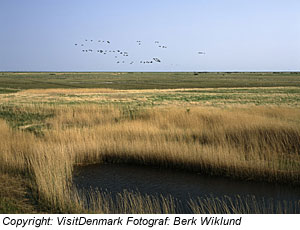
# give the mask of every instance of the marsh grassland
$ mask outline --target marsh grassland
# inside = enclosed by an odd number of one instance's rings
[[[125,191],[113,199],[109,193],[97,191],[90,192],[88,198],[75,188],[72,183],[74,165],[101,163],[125,163],[172,168],[201,173],[206,175],[233,178],[237,180],[262,181],[267,183],[291,184],[298,187],[300,183],[300,112],[299,108],[300,88],[300,75],[296,73],[273,74],[269,73],[246,74],[242,73],[227,73],[209,74],[182,73],[180,82],[180,73],[176,73],[177,86],[171,73],[164,73],[159,81],[159,73],[152,74],[122,73],[99,73],[81,74],[39,73],[0,73],[0,196],[0,212],[5,213],[44,212],[59,213],[175,213],[174,201],[172,197],[156,197]],[[237,198],[229,201],[224,198],[216,199],[209,196],[204,199],[190,200],[190,206],[194,213],[250,213],[249,206],[255,206],[255,213],[278,213],[293,212],[288,204],[275,210],[256,203],[255,198],[249,198],[246,203]],[[93,81],[98,82],[120,82],[115,84],[94,86],[78,84],[77,88],[72,82]],[[196,81],[186,86],[184,79]],[[132,78],[143,78],[142,84],[137,79],[134,85]],[[16,190],[15,194],[10,193],[10,186]],[[13,84],[16,77],[20,80]],[[119,76],[123,76],[121,85]],[[89,198],[89,207],[85,205]],[[296,205],[300,206],[300,199]],[[147,87],[147,81],[151,87]]]

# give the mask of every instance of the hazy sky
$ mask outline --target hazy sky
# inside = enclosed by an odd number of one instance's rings
[[[283,71],[300,70],[300,0],[184,0],[180,1],[172,0],[98,0],[0,0],[0,71]],[[117,49],[128,52],[128,58],[112,52]],[[140,61],[153,61],[153,57],[159,58],[161,62],[140,64]],[[107,50],[107,54],[102,54],[96,50]],[[94,52],[81,52],[90,48]],[[109,40],[110,44],[97,40]],[[164,45],[168,48],[159,48],[158,45]],[[206,54],[197,54],[200,50]],[[136,41],[142,41],[140,46]],[[161,42],[156,45],[155,41]]]

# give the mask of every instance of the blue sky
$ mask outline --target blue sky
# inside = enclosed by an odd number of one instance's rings
[[[0,71],[300,71],[300,0],[186,0],[182,1],[162,0],[143,1],[131,0],[34,0],[0,0]],[[128,58],[112,51],[118,50],[128,52]],[[160,63],[153,61],[153,57],[160,58]],[[108,50],[105,55],[96,50]],[[110,44],[97,41],[110,40]],[[166,49],[159,48],[158,45],[166,45]],[[92,48],[93,52],[81,52]],[[142,62],[152,61],[153,63],[139,63]],[[199,50],[206,54],[198,54]],[[138,45],[138,40],[143,41]]]

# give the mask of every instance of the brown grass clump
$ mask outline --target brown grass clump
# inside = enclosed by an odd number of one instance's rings
[[[41,212],[35,203],[30,199],[29,186],[23,178],[19,176],[6,174],[7,173],[0,173],[0,213],[8,213],[12,214],[17,213],[36,213]]]
[[[104,191],[94,190],[89,191],[81,191],[82,194],[80,199],[82,202],[81,204],[89,209],[89,212],[94,213],[98,213],[115,214],[119,213],[128,214],[149,214],[153,213],[160,214],[172,214],[176,213],[176,208],[175,199],[170,196],[165,197],[161,195],[161,196],[142,195],[138,192],[130,192],[126,190],[117,194],[116,196]]]
[[[257,107],[225,109],[197,107],[187,109],[175,107],[145,108],[114,106],[78,105],[80,106],[55,106],[44,109],[49,110],[55,115],[46,119],[49,128],[44,130],[42,136],[36,136],[28,132],[17,130],[12,130],[4,121],[0,121],[0,171],[5,172],[15,172],[29,175],[32,182],[32,187],[36,194],[40,203],[50,208],[52,212],[102,212],[107,213],[118,212],[131,213],[135,210],[139,213],[174,212],[172,198],[155,198],[125,193],[120,195],[118,205],[108,198],[107,194],[100,193],[91,195],[93,201],[87,210],[86,202],[79,192],[72,187],[72,172],[74,164],[86,164],[104,162],[127,162],[139,164],[158,164],[164,167],[173,167],[196,171],[212,175],[217,175],[242,179],[299,184],[300,168],[300,113],[297,109],[277,107]],[[200,209],[195,208],[194,212],[200,212],[204,206]],[[196,207],[200,207],[195,203],[191,203]]]

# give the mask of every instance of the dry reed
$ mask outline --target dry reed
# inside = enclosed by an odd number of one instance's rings
[[[274,182],[286,182],[299,184],[300,168],[300,113],[297,109],[278,107],[258,107],[227,109],[194,107],[188,110],[176,107],[149,108],[123,107],[87,105],[78,106],[42,106],[44,111],[51,111],[55,116],[46,119],[49,128],[44,130],[42,136],[37,136],[21,130],[12,130],[4,121],[0,120],[0,168],[2,172],[13,172],[28,174],[32,181],[32,187],[35,191],[40,203],[49,207],[52,212],[102,212],[107,213],[118,212],[131,213],[135,210],[139,213],[174,212],[171,198],[160,198],[144,197],[140,194],[134,195],[130,193],[120,194],[118,204],[109,199],[107,194],[93,194],[90,199],[94,200],[87,211],[84,199],[72,185],[72,172],[74,164],[87,164],[107,161],[114,162],[127,162],[141,164],[159,164],[165,167],[173,167],[202,172],[211,175],[217,175],[249,180],[260,180]],[[240,212],[247,209],[237,209],[224,203],[208,200],[201,205],[191,202],[194,212],[215,212],[226,211]],[[40,111],[40,107],[33,106],[29,109]],[[223,206],[223,209],[214,209],[213,205]]]

